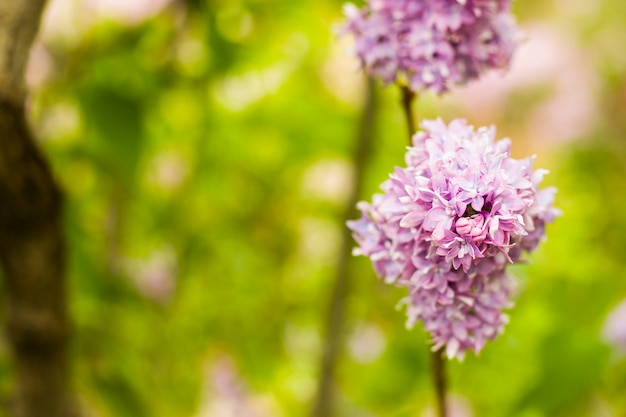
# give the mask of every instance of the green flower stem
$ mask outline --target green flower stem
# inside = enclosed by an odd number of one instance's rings
[[[447,414],[446,409],[446,403],[445,399],[446,385],[445,360],[443,356],[443,348],[436,351],[432,352],[432,364],[431,362],[432,370],[432,375],[434,387],[435,389],[438,417],[446,417]]]
[[[401,102],[404,113],[407,123],[408,134],[409,140],[409,145],[412,145],[411,137],[415,134],[416,130],[413,108],[413,104],[417,96],[415,93],[406,86],[400,86],[401,92]]]

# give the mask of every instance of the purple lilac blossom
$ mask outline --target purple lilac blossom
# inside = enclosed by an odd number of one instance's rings
[[[510,297],[516,283],[504,272],[507,264],[521,262],[523,253],[533,251],[544,237],[546,224],[551,222],[561,213],[552,206],[556,190],[552,187],[539,190],[538,186],[547,170],[532,170],[532,158],[517,160],[510,157],[510,140],[494,141],[495,127],[475,129],[460,118],[447,124],[439,120],[425,120],[421,126],[423,130],[415,134],[406,155],[407,168],[397,168],[381,186],[384,193],[374,195],[371,203],[359,202],[362,218],[347,223],[359,245],[353,254],[368,256],[372,262],[376,272],[385,282],[407,287],[409,294],[406,300],[409,328],[420,320],[431,335],[434,351],[444,346],[447,356],[462,359],[467,348],[479,353],[487,340],[492,340],[501,332],[508,319],[502,310],[511,306]]]
[[[341,33],[352,33],[355,38],[355,52],[366,72],[388,83],[402,80],[414,91],[430,90],[439,93],[449,90],[452,85],[465,83],[477,78],[488,69],[506,70],[517,45],[519,36],[515,21],[510,12],[510,0],[367,0],[367,4],[361,9],[349,3],[344,8],[347,21]]]

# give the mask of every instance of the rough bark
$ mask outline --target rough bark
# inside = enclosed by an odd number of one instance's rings
[[[64,242],[62,230],[62,192],[53,177],[51,170],[37,147],[25,117],[23,77],[30,47],[37,31],[45,0],[0,0],[0,258],[4,281],[6,328],[15,366],[17,381],[15,395],[11,402],[12,413],[18,417],[65,417],[71,415],[70,398],[68,393],[67,344],[69,330],[66,306],[66,292],[64,276]]]

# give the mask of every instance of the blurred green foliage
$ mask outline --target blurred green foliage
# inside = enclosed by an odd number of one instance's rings
[[[66,216],[74,339],[72,347],[74,382],[85,416],[306,416],[313,398],[336,256],[340,245],[342,214],[350,181],[351,153],[362,102],[363,78],[345,57],[346,44],[337,42],[331,28],[341,20],[341,1],[227,0],[173,1],[159,13],[130,24],[111,18],[86,18],[77,12],[68,33],[49,23],[31,65],[39,76],[32,84],[31,111],[33,125],[67,193]],[[624,354],[602,341],[601,330],[607,313],[626,296],[626,117],[626,62],[623,55],[625,5],[619,2],[530,1],[514,3],[522,27],[538,23],[563,32],[597,79],[592,90],[596,110],[589,128],[562,142],[533,141],[529,128],[533,113],[553,92],[553,80],[508,94],[496,119],[500,136],[510,136],[517,154],[539,154],[537,165],[552,169],[545,182],[559,187],[558,204],[566,214],[548,229],[548,239],[527,265],[513,269],[520,286],[507,331],[480,354],[449,365],[451,391],[469,403],[476,417],[624,416],[626,412],[626,362]],[[403,291],[378,283],[366,258],[351,259],[354,278],[348,301],[346,346],[340,357],[337,382],[339,416],[422,416],[432,404],[426,338],[421,329],[404,330],[404,313],[395,309]],[[367,200],[395,165],[402,164],[406,138],[396,90],[381,88],[374,154],[366,177]],[[469,117],[457,92],[442,100],[428,95],[417,105],[420,117]],[[13,372],[3,341],[0,362],[0,394],[9,395]]]

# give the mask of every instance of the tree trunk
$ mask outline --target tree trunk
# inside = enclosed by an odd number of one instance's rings
[[[69,328],[66,307],[66,293],[64,271],[64,242],[62,230],[62,192],[53,177],[49,167],[34,141],[25,116],[24,106],[25,98],[23,76],[31,44],[37,31],[45,0],[0,0],[0,260],[4,276],[6,325],[17,377],[15,397],[12,403],[12,413],[18,417],[68,417],[71,413],[68,386],[67,351]]]

